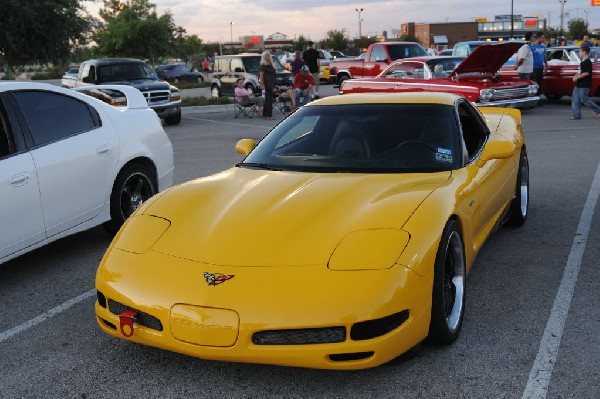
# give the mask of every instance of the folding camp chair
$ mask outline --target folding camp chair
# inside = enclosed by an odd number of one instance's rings
[[[249,118],[251,118],[258,113],[258,108],[256,103],[244,101],[240,103],[234,97],[234,112],[235,110],[234,119],[243,116]]]

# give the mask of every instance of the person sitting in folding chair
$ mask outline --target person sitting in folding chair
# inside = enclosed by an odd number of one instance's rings
[[[257,113],[260,114],[262,113],[262,107],[265,101],[265,97],[256,97],[254,94],[243,87],[244,82],[244,78],[238,78],[236,81],[236,86],[234,92],[235,96],[234,100],[236,108],[235,118],[241,115],[252,118],[253,114]]]
[[[296,109],[296,95],[293,87],[289,86],[276,86],[275,91],[275,101],[274,105],[283,112],[289,112]]]
[[[307,104],[310,101],[313,94],[313,90],[314,80],[311,74],[310,74],[308,66],[305,65],[300,68],[300,72],[294,78],[294,84],[296,96],[296,103],[300,106]]]

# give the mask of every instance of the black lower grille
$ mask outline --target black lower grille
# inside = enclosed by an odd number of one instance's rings
[[[409,317],[409,310],[405,310],[379,319],[369,320],[356,323],[352,326],[350,333],[350,338],[353,340],[367,340],[384,335],[392,331],[404,323]]]
[[[127,310],[133,310],[137,312],[137,315],[135,319],[135,322],[143,326],[159,331],[163,330],[162,324],[159,319],[146,313],[142,312],[138,310],[127,306],[111,299],[109,299],[108,302],[110,312],[116,315],[120,315]]]
[[[359,352],[351,353],[337,354],[333,354],[329,355],[330,360],[335,361],[352,361],[365,359],[374,355],[374,354],[373,350],[368,352]]]
[[[327,328],[293,329],[283,330],[274,330],[257,332],[253,336],[252,340],[254,344],[261,345],[299,345],[310,344],[337,343],[345,341],[346,337],[346,327],[329,327]]]

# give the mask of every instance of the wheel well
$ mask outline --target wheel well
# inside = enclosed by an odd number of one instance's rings
[[[121,167],[119,173],[126,167],[133,164],[140,165],[147,168],[151,172],[151,176],[149,176],[154,184],[157,191],[159,190],[157,174],[157,170],[155,165],[149,158],[143,157],[138,157],[129,161]]]

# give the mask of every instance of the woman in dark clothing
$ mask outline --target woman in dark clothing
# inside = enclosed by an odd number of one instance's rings
[[[268,119],[273,119],[272,110],[273,108],[274,92],[276,80],[276,73],[271,54],[269,51],[263,51],[260,66],[260,82],[261,88],[265,97],[265,102],[263,108],[263,118]]]

